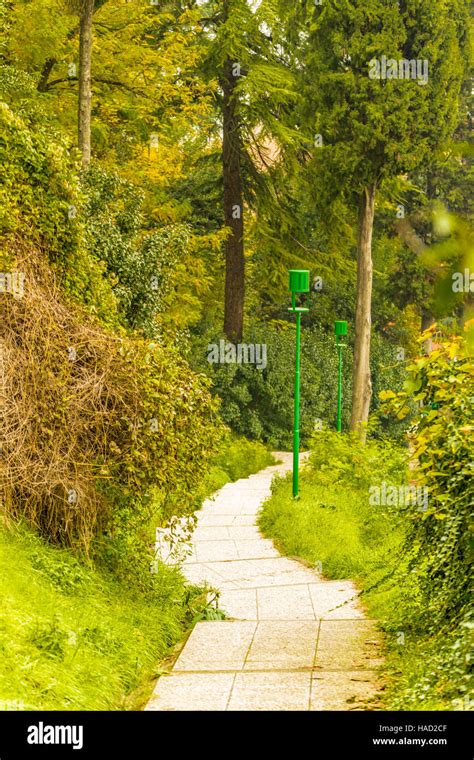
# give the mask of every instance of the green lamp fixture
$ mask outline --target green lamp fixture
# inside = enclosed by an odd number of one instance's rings
[[[293,485],[292,492],[294,497],[298,496],[299,488],[299,437],[300,397],[300,354],[301,332],[301,314],[310,311],[305,307],[297,307],[296,302],[298,294],[307,293],[310,291],[310,275],[309,270],[289,270],[289,289],[291,293],[291,306],[288,311],[295,313],[296,317],[296,340],[295,363],[294,402],[293,450]]]
[[[338,354],[338,385],[337,408],[337,431],[341,433],[342,427],[342,352],[346,345],[343,339],[347,336],[348,329],[346,321],[335,321],[334,328],[336,339],[336,343]]]

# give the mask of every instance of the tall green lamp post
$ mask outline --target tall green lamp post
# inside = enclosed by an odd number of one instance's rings
[[[347,334],[347,321],[335,321],[334,327],[335,331],[337,349],[338,351],[338,386],[337,409],[337,431],[341,433],[342,427],[342,351],[346,344],[344,343],[343,339]]]
[[[310,310],[304,307],[297,307],[296,302],[297,294],[304,293],[308,293],[310,289],[309,280],[309,270],[289,270],[289,288],[291,293],[292,305],[288,310],[296,314],[296,341],[295,364],[294,401],[294,418],[293,441],[293,497],[298,496],[299,488],[299,428],[300,406],[300,351],[301,329],[301,314]]]

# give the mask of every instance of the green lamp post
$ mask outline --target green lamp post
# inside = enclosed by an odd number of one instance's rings
[[[337,431],[341,433],[342,427],[342,351],[345,346],[343,339],[347,334],[347,321],[335,321],[334,328],[335,330],[336,342],[338,353],[338,387],[337,410]]]
[[[291,293],[292,305],[288,310],[296,314],[296,341],[295,364],[294,401],[294,418],[293,441],[293,497],[298,496],[299,488],[298,473],[299,463],[299,427],[300,405],[300,350],[301,328],[301,314],[310,310],[308,308],[296,306],[296,300],[297,294],[304,293],[308,293],[310,289],[309,280],[309,270],[289,270],[289,289]]]

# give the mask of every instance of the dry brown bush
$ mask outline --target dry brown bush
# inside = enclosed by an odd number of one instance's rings
[[[160,370],[161,353],[150,360],[145,342],[107,332],[79,306],[67,302],[44,256],[37,251],[25,251],[18,243],[14,251],[15,269],[24,273],[25,286],[22,298],[0,292],[0,378],[2,502],[7,515],[24,517],[50,540],[60,544],[88,548],[95,533],[106,525],[110,518],[111,507],[97,483],[109,480],[131,490],[177,478],[189,466],[189,477],[196,480],[198,468],[202,469],[207,441],[200,431],[200,425],[210,425],[213,408],[208,392],[186,366],[164,358]],[[152,435],[139,420],[159,418],[159,430]],[[193,437],[194,451],[186,452],[186,441]],[[195,415],[187,413],[188,401]]]
[[[140,405],[140,390],[123,359],[124,341],[106,332],[77,307],[66,303],[50,269],[40,254],[16,250],[16,269],[24,274],[25,286],[22,298],[6,293],[0,294],[1,322],[0,327],[2,380],[1,397],[2,427],[1,437],[4,502],[6,510],[13,515],[23,515],[43,533],[60,543],[88,545],[99,523],[106,518],[108,507],[96,488],[97,478],[108,477],[107,469],[99,464],[108,460],[112,419],[115,426],[117,417],[133,419]]]

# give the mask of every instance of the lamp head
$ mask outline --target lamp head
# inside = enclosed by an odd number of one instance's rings
[[[309,270],[289,270],[289,289],[292,294],[302,293],[306,293],[310,291],[309,276]]]
[[[347,325],[347,321],[335,321],[334,326],[334,328],[335,334],[337,338],[341,338],[347,335],[348,329]]]

